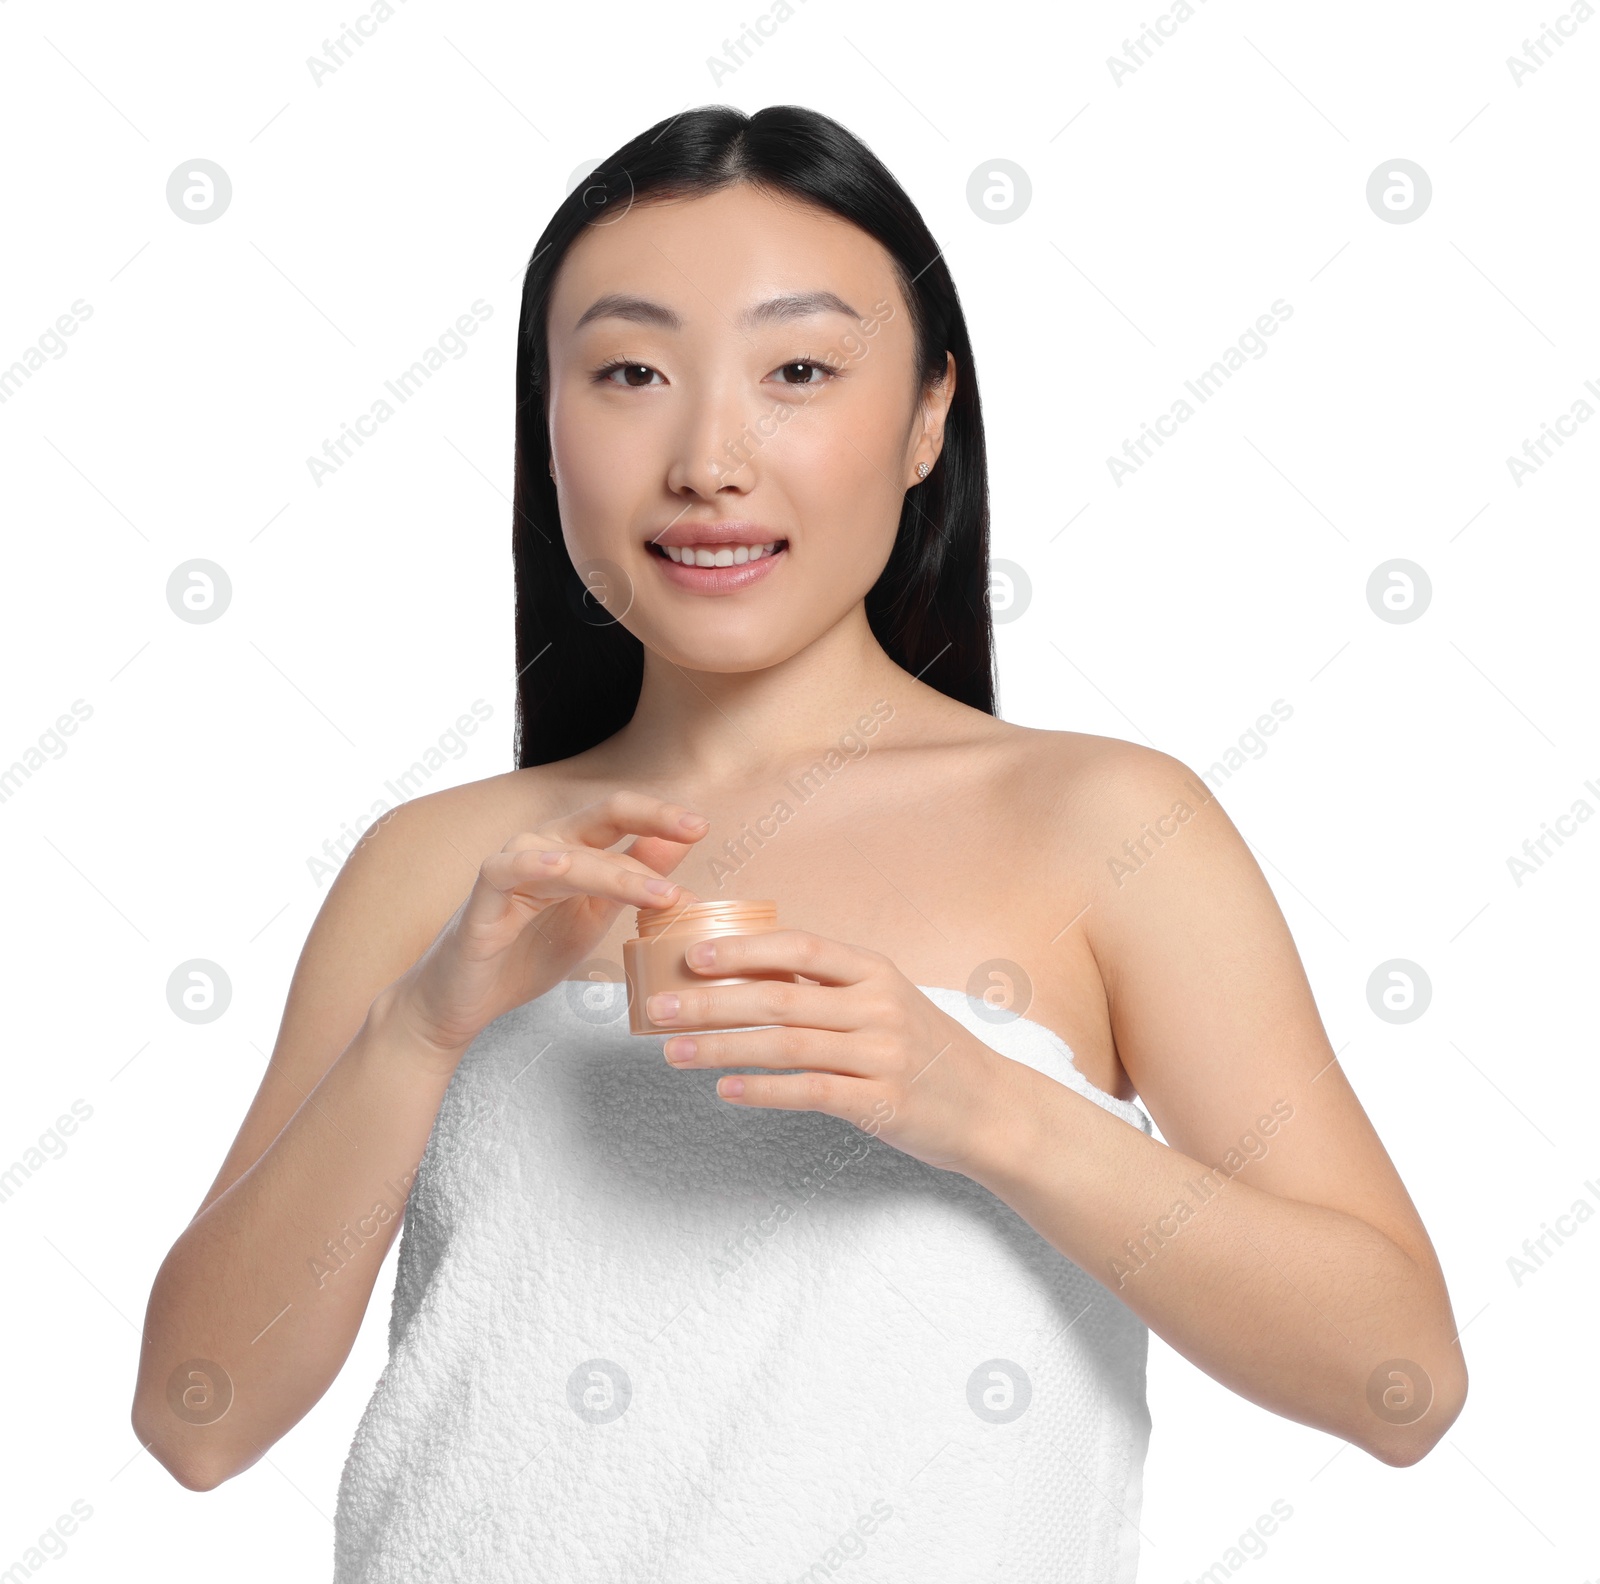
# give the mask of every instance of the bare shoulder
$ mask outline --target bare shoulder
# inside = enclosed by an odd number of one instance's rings
[[[1040,811],[1056,816],[1055,837],[1104,846],[1106,840],[1125,831],[1137,835],[1144,825],[1171,818],[1187,819],[1215,797],[1203,776],[1183,761],[1159,749],[1117,738],[1063,730],[1041,729],[997,722],[1003,729],[989,738],[998,771],[1018,796],[1037,802]]]
[[[1111,1003],[1123,954],[1151,944],[1151,913],[1200,921],[1228,896],[1284,947],[1288,937],[1255,859],[1203,773],[1167,751],[1122,739],[1068,731],[1013,728],[995,742],[994,784],[1003,787],[1016,829],[1031,834],[1030,871],[1058,914],[1062,898],[1072,899]]]
[[[482,861],[515,835],[559,810],[565,790],[559,766],[503,774],[412,799],[385,813],[346,856],[309,930],[292,975],[274,1048],[260,1087],[219,1172],[200,1208],[211,1203],[255,1162],[359,1030],[378,994],[416,961],[471,890]]]
[[[1040,774],[1053,776],[1061,789],[1080,799],[1128,788],[1143,779],[1156,780],[1174,770],[1193,774],[1183,762],[1159,749],[1120,738],[1073,731],[1010,726],[1009,731],[1017,752],[1026,758]]]
[[[562,779],[558,766],[507,772],[412,798],[387,812],[367,830],[345,859],[330,888],[307,943],[308,952],[320,933],[360,939],[365,961],[355,964],[341,951],[340,972],[385,973],[383,984],[397,976],[418,956],[471,889],[481,863],[513,835],[535,827],[559,807]]]
[[[1085,910],[1084,925],[1113,1008],[1139,954],[1160,945],[1169,951],[1179,948],[1188,934],[1230,924],[1255,936],[1248,952],[1257,953],[1268,945],[1281,964],[1281,990],[1303,1008],[1309,998],[1288,931],[1263,873],[1204,773],[1164,750],[1116,738],[1061,731],[1034,731],[1017,750],[1028,767],[1019,776],[1038,800],[1051,870],[1068,877]]]
[[[1082,927],[1103,983],[1118,1058],[1167,1142],[1200,1162],[1226,1162],[1258,1188],[1348,1212],[1385,1232],[1423,1264],[1434,1258],[1425,1231],[1380,1140],[1335,1059],[1302,959],[1267,878],[1204,774],[1172,754],[1122,740],[1043,732],[1032,748],[1041,773],[1057,779],[1057,848],[1072,854],[1072,872],[1084,881]]]

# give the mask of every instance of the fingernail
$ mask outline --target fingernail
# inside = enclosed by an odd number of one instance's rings
[[[703,967],[711,965],[714,961],[715,951],[713,944],[708,941],[700,941],[690,946],[686,952],[686,959],[691,965]]]
[[[721,1098],[735,1098],[743,1095],[745,1087],[744,1081],[741,1077],[734,1076],[721,1080],[716,1089]]]
[[[680,817],[680,825],[687,828],[710,824],[706,818],[697,814],[687,813]]]
[[[694,1039],[680,1037],[669,1042],[665,1051],[668,1060],[676,1064],[681,1064],[692,1060],[697,1051],[697,1043]]]
[[[549,865],[553,865],[560,862],[566,855],[562,852],[550,851],[540,853],[540,861],[545,864]]]
[[[666,894],[675,889],[676,883],[659,878],[645,880],[645,889],[660,894]]]
[[[672,993],[659,993],[648,998],[646,1005],[647,1015],[655,1022],[669,1021],[677,1015],[679,1007],[679,997]]]

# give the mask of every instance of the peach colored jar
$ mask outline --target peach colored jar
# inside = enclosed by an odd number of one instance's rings
[[[645,1004],[650,996],[659,992],[773,980],[798,983],[795,973],[775,971],[715,978],[693,971],[685,960],[685,950],[695,942],[712,937],[773,932],[779,928],[775,901],[723,899],[680,904],[656,909],[637,909],[637,936],[622,945],[632,1034],[673,1034],[710,1031],[678,1025],[658,1027],[646,1015]]]

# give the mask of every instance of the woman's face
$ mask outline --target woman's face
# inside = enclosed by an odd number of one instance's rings
[[[925,395],[915,389],[913,335],[888,253],[867,234],[828,211],[740,184],[708,196],[636,205],[616,221],[593,225],[572,247],[558,272],[547,319],[551,379],[547,410],[566,548],[595,594],[649,649],[687,668],[728,672],[763,668],[792,656],[842,619],[874,585],[892,549],[905,491],[918,482],[916,463],[935,461],[955,373]]]

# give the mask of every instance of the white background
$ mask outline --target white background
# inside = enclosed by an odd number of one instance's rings
[[[1032,603],[998,627],[1005,718],[1150,742],[1204,771],[1279,698],[1293,716],[1221,791],[1288,915],[1334,1046],[1421,1210],[1445,1266],[1472,1376],[1467,1410],[1429,1458],[1403,1471],[1233,1396],[1153,1337],[1141,1581],[1196,1578],[1277,1499],[1294,1512],[1244,1574],[1254,1584],[1367,1577],[1580,1581],[1600,1574],[1593,1502],[1597,1225],[1590,1220],[1519,1286],[1506,1260],[1579,1199],[1598,1205],[1592,905],[1600,832],[1591,820],[1518,886],[1506,860],[1600,782],[1592,691],[1598,423],[1587,423],[1519,486],[1505,460],[1600,382],[1594,284],[1597,18],[1519,84],[1506,64],[1557,4],[1292,7],[1210,0],[1120,86],[1106,60],[1167,7],[987,5],[968,17],[808,0],[720,84],[707,64],[760,2],[537,8],[408,0],[320,87],[306,64],[356,8],[0,3],[4,227],[0,368],[82,299],[93,316],[0,407],[5,548],[3,764],[14,760],[80,698],[93,714],[1,807],[9,991],[0,1168],[20,1158],[76,1099],[93,1115],[2,1204],[6,1433],[0,1445],[0,1572],[77,1499],[94,1509],[46,1578],[321,1579],[330,1571],[333,1498],[349,1438],[382,1364],[391,1269],[334,1389],[257,1467],[208,1495],[186,1493],[138,1447],[128,1422],[141,1315],[156,1266],[207,1188],[260,1077],[295,957],[323,894],[307,862],[479,698],[493,715],[431,788],[510,768],[513,672],[509,523],[514,341],[522,267],[574,173],[659,118],[703,102],[809,104],[856,130],[905,184],[944,250],[970,320],[991,448],[996,557],[1024,569]],[[466,350],[320,488],[305,461],[481,297],[493,313]],[[1105,461],[1280,298],[1294,310],[1267,348],[1120,486]],[[168,975],[193,957],[223,964],[233,988],[224,1017],[193,1026],[168,1010]],[[173,170],[202,157],[229,173],[233,200],[213,224],[183,224],[164,197]],[[215,623],[181,622],[166,603],[168,575],[194,557],[226,569],[233,600]],[[1396,957],[1422,966],[1433,989],[1423,1017],[1391,1025],[1369,1008],[1368,976]],[[1369,575],[1394,558],[1425,568],[1432,602],[1414,622],[1382,621],[1366,600]],[[1398,158],[1428,172],[1432,203],[1410,223],[1386,223],[1367,203],[1368,176]],[[966,201],[974,170],[1011,160],[1031,178],[1027,212],[992,224]]]

